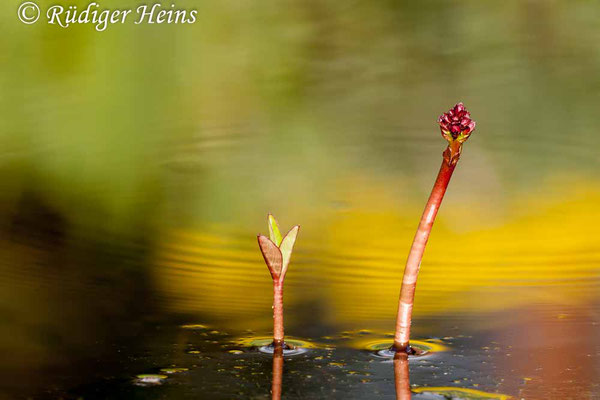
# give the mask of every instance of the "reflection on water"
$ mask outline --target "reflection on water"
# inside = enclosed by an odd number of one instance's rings
[[[480,223],[465,213],[465,224],[456,225],[450,210],[463,205],[450,197],[440,217],[423,264],[415,317],[415,344],[428,350],[427,356],[410,360],[410,383],[403,378],[407,364],[376,357],[373,351],[390,345],[404,246],[408,247],[419,205],[393,196],[394,179],[384,186],[359,180],[354,185],[369,189],[360,196],[350,197],[343,207],[306,210],[303,246],[298,248],[288,279],[286,319],[291,342],[310,350],[293,356],[272,357],[251,349],[271,342],[270,283],[255,242],[253,227],[209,222],[200,229],[163,229],[150,241],[117,240],[109,236],[99,238],[94,234],[71,236],[68,222],[40,200],[22,201],[0,246],[3,286],[3,346],[19,351],[8,351],[1,364],[6,381],[1,389],[7,393],[48,393],[73,398],[112,398],[126,395],[148,397],[148,390],[182,399],[201,391],[220,393],[216,398],[280,396],[284,398],[393,398],[397,396],[431,399],[444,395],[498,398],[502,392],[517,398],[593,398],[600,394],[596,381],[600,357],[598,288],[600,267],[595,228],[600,222],[595,208],[600,196],[592,181],[555,184],[553,195],[515,198],[501,220]],[[448,241],[466,243],[461,252],[453,250]]]
[[[401,196],[396,188],[409,187],[411,181],[388,175],[372,181],[360,175],[342,177],[328,188],[330,199],[345,199],[313,208],[297,203],[291,214],[303,215],[303,243],[295,252],[286,293],[286,330],[298,338],[300,347],[315,347],[295,356],[283,359],[247,349],[271,341],[271,284],[254,239],[264,214],[249,222],[214,221],[188,225],[168,224],[133,240],[129,235],[101,235],[92,230],[75,227],[59,209],[36,195],[24,194],[15,209],[0,243],[3,325],[1,339],[7,356],[0,362],[5,379],[1,390],[6,393],[42,393],[69,398],[151,397],[157,394],[180,398],[192,397],[200,391],[220,394],[216,398],[280,396],[284,398],[439,398],[444,395],[498,398],[502,392],[517,398],[593,398],[600,395],[597,380],[600,356],[599,325],[600,253],[596,231],[600,218],[596,208],[600,200],[600,186],[592,180],[574,179],[544,183],[537,192],[510,196],[500,208],[487,209],[476,197],[466,203],[450,191],[424,259],[415,310],[415,344],[429,347],[429,356],[409,361],[411,381],[394,378],[407,364],[375,357],[367,349],[371,343],[390,345],[401,269],[421,206],[419,199]],[[450,244],[463,243],[460,251]]]
[[[280,400],[282,393],[282,379],[284,362],[283,351],[283,347],[277,347],[273,353],[273,364],[272,381],[271,392],[272,396],[272,400]]]
[[[600,220],[596,207],[600,200],[600,190],[590,188],[589,183],[556,187],[551,196],[524,196],[512,201],[502,223],[479,223],[461,204],[451,200],[445,204],[424,261],[415,307],[416,314],[422,316],[461,312],[470,314],[517,308],[533,303],[550,307],[580,307],[595,302],[598,298],[600,259],[596,230]],[[418,214],[418,206],[393,197],[393,191],[360,182],[351,185],[365,188],[364,199],[351,199],[352,204],[342,211],[306,210],[303,244],[294,255],[295,268],[290,269],[286,303],[296,311],[287,320],[301,324],[302,308],[323,304],[328,322],[353,328],[368,326],[380,327],[394,312],[402,263],[414,230],[414,216]],[[168,307],[179,312],[193,312],[200,307],[214,319],[227,319],[230,326],[247,327],[250,319],[252,329],[267,329],[270,316],[263,311],[269,307],[269,283],[254,244],[246,239],[252,235],[228,226],[210,226],[203,232],[178,231],[167,234],[157,256],[156,279],[164,294]],[[460,222],[453,217],[456,207],[461,216]],[[315,310],[317,319],[322,310]]]
[[[140,386],[146,386],[159,385],[163,383],[167,377],[166,375],[152,374],[139,374],[141,375],[137,375],[135,381],[134,379],[134,384]]]
[[[371,351],[378,356],[385,358],[393,358],[397,353],[392,349],[393,341],[390,337],[394,333],[389,333],[385,339],[373,340],[371,337],[368,341],[362,340],[354,344],[357,348]],[[440,339],[420,340],[414,339],[410,341],[410,346],[412,350],[410,358],[422,358],[437,352],[449,350]]]
[[[408,355],[406,354],[397,353],[393,360],[394,368],[394,373],[396,396],[396,400],[410,400],[412,396],[410,383],[409,362]]]
[[[318,310],[337,310],[349,300],[337,299],[323,291],[305,302],[298,292],[310,286],[298,278],[312,263],[306,249],[298,258],[296,271],[290,271],[290,298],[297,299],[286,311],[290,325],[288,331],[301,337],[300,345],[315,344],[307,353],[286,357],[284,374],[278,375],[283,359],[248,350],[248,346],[268,343],[270,324],[268,272],[258,259],[248,261],[237,251],[227,254],[216,239],[208,250],[198,249],[207,256],[202,263],[195,252],[182,278],[175,276],[181,287],[180,296],[196,303],[194,309],[166,289],[175,264],[165,263],[164,245],[150,258],[155,300],[142,303],[142,298],[128,298],[130,290],[144,282],[126,281],[127,289],[102,288],[101,282],[90,281],[94,276],[92,265],[75,279],[70,264],[80,265],[93,250],[85,246],[77,251],[66,246],[45,249],[18,243],[7,241],[4,248],[20,268],[42,283],[44,267],[53,266],[52,273],[64,282],[61,296],[24,279],[20,290],[3,293],[12,295],[14,308],[23,307],[22,300],[28,298],[35,323],[19,325],[14,318],[6,327],[22,327],[26,341],[12,343],[21,352],[13,365],[4,360],[5,371],[18,379],[3,388],[13,393],[33,376],[46,376],[52,379],[30,387],[71,398],[110,398],[128,395],[147,398],[149,389],[168,397],[187,398],[200,391],[220,393],[219,398],[263,396],[270,392],[283,398],[394,398],[399,384],[406,396],[407,380],[394,381],[401,363],[375,357],[370,344],[391,341],[391,332],[384,334],[370,328],[378,324],[377,318],[364,319],[359,312],[353,324],[346,323],[350,310],[341,318],[319,316]],[[585,291],[560,304],[554,298],[539,296],[532,302],[525,298],[504,300],[514,288],[513,284],[495,291],[504,295],[489,302],[494,307],[441,308],[433,314],[433,305],[425,307],[416,320],[417,332],[426,340],[415,342],[431,349],[427,357],[413,359],[409,362],[412,398],[435,399],[436,393],[507,393],[519,398],[568,397],[592,398],[599,393],[594,383],[600,352],[598,336],[598,306]],[[256,278],[234,282],[231,287],[232,303],[220,304],[217,300],[227,301],[227,291],[221,288],[193,293],[190,288],[211,288],[219,268],[209,268],[221,250],[224,259],[238,260],[238,264],[258,269]],[[113,272],[123,280],[128,269],[117,264],[138,251],[118,251],[105,247],[97,256],[117,269]],[[531,282],[516,289],[552,294],[568,288],[569,270],[562,285],[544,285],[543,276],[536,277],[534,269]],[[64,324],[52,325],[42,319],[46,316],[60,315],[55,307],[71,312],[81,323],[64,316]],[[147,308],[128,310],[111,309],[86,315],[87,310],[126,302]],[[256,307],[252,301],[244,303],[243,298],[261,297],[260,280],[265,280],[264,306]],[[57,304],[35,300],[35,288],[42,289],[46,299],[63,300]],[[382,325],[393,327],[394,308],[391,303]],[[107,323],[100,318],[108,318],[117,334],[97,329]],[[36,374],[21,372],[15,375],[21,365],[25,368],[41,368]],[[54,342],[42,341],[47,332],[54,332]],[[136,268],[143,268],[143,261],[128,258]],[[86,289],[105,296],[84,297]],[[244,242],[233,234],[227,243]],[[41,370],[44,365],[57,368],[53,373]],[[12,269],[14,276],[28,277],[22,271]],[[369,274],[365,273],[363,289],[367,288]],[[343,330],[349,324],[363,329]],[[99,357],[94,359],[86,349],[92,349]],[[482,273],[477,279],[495,279]],[[130,317],[130,322],[119,319],[121,314]],[[78,365],[77,371],[61,362]],[[435,284],[423,279],[422,287]],[[248,258],[255,257],[249,244]],[[595,281],[590,276],[588,284],[592,288]],[[331,288],[341,284],[332,279]],[[79,301],[67,307],[72,298]],[[233,275],[245,277],[241,270]],[[420,301],[432,301],[425,295]],[[74,353],[63,353],[71,347]]]
[[[236,339],[270,335],[271,284],[255,242],[267,212],[281,216],[283,225],[298,221],[304,230],[286,281],[286,331],[316,347],[286,360],[281,382],[281,398],[396,398],[392,363],[357,348],[355,344],[385,339],[394,322],[402,267],[444,146],[434,122],[440,112],[462,99],[479,122],[449,188],[423,262],[415,306],[414,335],[423,342],[443,344],[449,349],[409,363],[412,397],[435,398],[434,388],[502,393],[525,399],[600,398],[600,287],[598,113],[600,96],[598,4],[555,2],[388,2],[290,1],[281,4],[231,1],[203,2],[180,0],[182,8],[202,7],[198,23],[185,29],[162,26],[123,26],[99,36],[81,26],[62,30],[41,24],[29,27],[14,23],[14,4],[2,1],[0,14],[12,20],[0,26],[9,56],[1,61],[0,121],[0,354],[0,397],[119,398],[268,398],[276,359],[241,346]],[[159,375],[161,385],[137,386],[135,381]],[[448,30],[448,20],[461,22]]]
[[[257,337],[251,336],[249,337],[244,337],[236,340],[235,343],[239,346],[251,349],[253,351],[258,351],[267,354],[273,354],[278,352],[277,346],[273,346],[273,336]],[[286,337],[285,340],[285,346],[280,352],[285,356],[295,356],[305,353],[316,346],[312,343],[294,338]]]

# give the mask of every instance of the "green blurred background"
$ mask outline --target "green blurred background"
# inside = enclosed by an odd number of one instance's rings
[[[303,326],[313,309],[318,330],[371,326],[392,329],[402,265],[421,209],[434,178],[444,147],[435,119],[458,101],[463,101],[477,123],[442,208],[423,267],[415,313],[434,317],[456,312],[485,312],[544,305],[555,318],[565,304],[597,319],[600,260],[597,226],[600,221],[598,118],[600,99],[600,5],[593,1],[382,1],[360,2],[318,0],[250,1],[176,1],[178,7],[198,10],[198,21],[192,25],[117,25],[97,33],[91,25],[60,28],[41,21],[31,26],[20,23],[15,14],[20,2],[11,0],[0,3],[0,183],[0,351],[6,355],[0,365],[7,393],[56,379],[47,370],[68,371],[92,358],[118,358],[107,343],[122,340],[127,349],[136,345],[147,324],[162,318],[211,321],[224,328],[269,330],[270,281],[255,244],[255,233],[266,231],[266,212],[273,212],[284,226],[303,225],[289,275],[291,326]],[[135,8],[139,2],[104,0],[102,7]],[[38,0],[44,10],[51,2]]]

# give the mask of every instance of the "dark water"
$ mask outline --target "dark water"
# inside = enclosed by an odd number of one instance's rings
[[[476,398],[555,399],[600,399],[600,202],[598,114],[600,107],[599,4],[584,1],[392,2],[287,1],[283,3],[224,1],[201,3],[182,0],[178,6],[199,8],[199,21],[190,27],[121,25],[100,34],[85,26],[63,29],[41,24],[26,26],[14,18],[18,3],[2,2],[0,92],[0,399],[271,398],[273,369],[280,372],[283,399],[407,399]],[[369,347],[389,341],[393,328],[403,264],[444,149],[435,118],[458,101],[464,101],[477,124],[451,182],[423,260],[415,305],[414,338],[445,349],[405,363],[375,357]],[[275,359],[239,341],[271,334],[271,281],[256,244],[256,233],[267,233],[266,212],[276,215],[284,229],[300,223],[301,229],[285,284],[285,334],[312,345],[306,353]],[[122,8],[138,3],[107,0],[107,5]]]
[[[188,236],[199,246],[188,249],[184,235],[151,253],[145,242],[116,245],[104,241],[95,248],[60,239],[60,221],[47,215],[44,227],[39,211],[33,227],[25,219],[17,220],[3,246],[5,297],[13,299],[4,303],[4,345],[11,349],[2,360],[3,392],[7,398],[115,399],[120,398],[271,398],[274,356],[259,352],[251,343],[270,334],[270,280],[251,235],[247,241],[240,237]],[[459,284],[468,288],[455,291],[451,264],[439,266],[448,269],[446,282],[440,283],[425,273],[417,301],[414,336],[432,349],[425,357],[411,358],[408,370],[396,368],[393,360],[378,357],[373,349],[391,344],[396,289],[401,278],[392,279],[384,256],[353,258],[348,253],[342,266],[305,251],[299,251],[291,267],[286,288],[286,326],[288,335],[300,339],[307,352],[283,357],[281,386],[282,398],[409,398],[395,384],[409,376],[413,399],[469,398],[563,398],[594,399],[600,395],[597,379],[600,356],[598,301],[593,299],[599,283],[595,277],[535,278],[516,280],[485,275],[465,275]],[[437,269],[434,250],[428,268]],[[551,275],[553,266],[544,264],[544,272]],[[315,282],[317,273],[326,277]],[[443,299],[458,296],[453,302]]]
[[[398,391],[396,382],[409,377],[414,399],[461,398],[510,398],[497,393],[512,393],[518,398],[595,398],[600,394],[598,386],[593,384],[600,347],[592,321],[578,321],[579,340],[572,340],[560,323],[544,326],[545,331],[557,331],[555,336],[536,337],[533,325],[502,315],[495,315],[503,320],[505,327],[491,332],[478,332],[477,336],[452,336],[425,340],[433,349],[427,355],[409,360],[410,369],[400,370],[393,360],[381,358],[366,350],[369,343],[389,342],[390,336],[367,331],[346,332],[336,337],[319,338],[321,342],[303,354],[284,357],[281,382],[283,398],[406,398],[406,392]],[[192,329],[161,326],[154,336],[161,339],[136,354],[130,354],[120,374],[109,374],[70,391],[68,398],[173,398],[270,398],[274,376],[272,356],[242,345],[231,334],[218,332],[206,327]],[[586,350],[573,352],[573,347],[583,339],[590,344]],[[444,326],[446,332],[458,331],[457,326]],[[465,327],[470,324],[457,317],[454,321]],[[453,393],[455,397],[443,397],[441,393]],[[138,378],[141,374],[152,375]]]

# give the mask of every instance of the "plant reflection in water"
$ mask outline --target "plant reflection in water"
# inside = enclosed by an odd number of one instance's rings
[[[396,400],[406,400],[411,399],[411,390],[409,376],[409,365],[408,354],[401,352],[397,352],[394,357],[393,363],[394,367],[394,373],[396,396]]]
[[[271,388],[272,396],[272,400],[280,400],[282,392],[282,381],[284,360],[283,357],[283,348],[280,346],[275,346],[273,353],[272,385]]]

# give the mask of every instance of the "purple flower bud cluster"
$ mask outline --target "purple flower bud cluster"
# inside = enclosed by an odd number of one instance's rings
[[[470,114],[464,107],[463,103],[459,103],[447,112],[441,115],[438,120],[443,136],[448,140],[452,140],[457,139],[460,135],[465,141],[474,129],[475,129],[476,123],[471,119]]]

